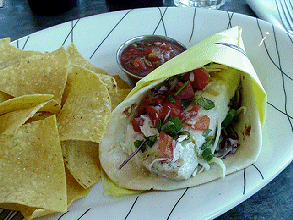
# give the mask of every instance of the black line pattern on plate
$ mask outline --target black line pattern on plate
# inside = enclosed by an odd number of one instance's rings
[[[22,48],[20,49],[22,50],[24,50],[25,47],[30,37],[31,36],[27,36],[26,40]],[[19,50],[20,48],[19,41],[19,39],[17,39],[16,42],[17,45],[16,46]]]
[[[246,191],[246,169],[247,167],[243,169],[243,195],[245,195]],[[263,180],[264,180],[264,177],[261,171],[255,164],[251,164],[258,172]]]
[[[279,18],[281,19],[281,23],[283,24],[287,24],[291,27],[288,28],[284,26],[286,25],[283,25],[285,30],[287,31],[293,28],[291,24],[291,22],[293,19],[289,11],[289,8],[293,8],[293,7],[290,0],[289,1],[289,2],[288,4],[285,0],[283,4],[282,1],[279,1],[275,0],[276,7],[278,12]],[[284,7],[288,9],[288,18],[287,16],[283,16],[286,18],[284,19],[282,15],[281,17],[282,12],[280,11],[285,11]]]
[[[234,12],[231,13],[231,17],[229,11],[227,11],[228,18],[228,22],[227,29],[232,28],[232,23],[231,23],[233,15],[234,15]]]
[[[185,195],[189,188],[188,186],[184,191],[183,194],[182,194],[174,205],[172,209],[168,215],[167,220],[169,220],[171,215],[180,201]]]
[[[189,40],[190,43],[193,36],[195,27],[195,19],[197,10],[195,6],[194,8],[194,12],[192,22],[192,27],[191,34]]]
[[[284,70],[280,69],[280,66],[275,63],[270,54],[267,48],[265,40],[263,42],[263,44],[264,46],[267,54],[273,65],[280,71],[281,71],[282,74],[288,78],[293,81],[293,78],[289,76],[289,75],[282,71]],[[260,31],[262,39],[265,39],[264,35],[263,34],[259,23],[259,19],[256,19],[258,27]],[[288,36],[291,41],[293,45],[293,42],[291,38],[291,36],[290,38],[288,34]],[[274,30],[274,26],[272,25],[273,30]],[[275,37],[275,42],[276,40],[276,35]],[[278,47],[277,50],[278,52]],[[275,32],[274,33],[275,35]]]
[[[290,35],[288,32],[287,35],[293,45],[293,35]]]
[[[261,176],[261,177],[264,181],[264,177],[262,173],[258,167],[254,164],[251,165],[258,171]]]
[[[30,37],[31,36],[28,36],[22,48],[23,51],[25,47],[26,46]]]
[[[87,212],[91,210],[91,208],[89,208],[78,218],[76,219],[79,220],[80,220]]]
[[[156,34],[155,33],[157,30],[161,22],[162,22],[163,27],[165,34],[165,36],[168,36],[167,33],[165,25],[163,18],[165,14],[168,9],[168,7],[166,7],[163,13],[163,15],[161,9],[159,6],[158,9],[160,13],[161,17],[155,29],[152,34]]]
[[[59,216],[58,220],[59,220],[65,215],[70,211],[68,211],[64,213]]]
[[[244,168],[243,171],[243,185],[244,183],[243,191],[243,195],[245,195],[246,191],[246,168]]]
[[[92,58],[96,52],[105,41],[110,35],[114,30],[122,21],[133,9],[130,10],[125,13],[125,14],[116,24],[110,31],[107,35],[98,46],[93,52],[89,59],[93,59]]]
[[[284,115],[290,117],[288,118],[293,119],[293,117],[292,116],[288,114],[288,116],[286,113],[279,109],[271,103],[267,102],[267,104],[271,106],[278,111]]]
[[[285,116],[286,116],[291,127],[292,133],[293,131],[293,125],[288,113],[288,101],[287,92],[285,84],[285,76],[292,81],[293,81],[293,80],[289,75],[284,72],[281,63],[281,59],[279,51],[277,38],[274,26],[272,24],[272,29],[275,43],[277,56],[277,62],[279,63],[274,62],[267,48],[265,40],[263,42],[266,52],[272,62],[277,68],[280,71],[282,79],[282,85],[284,96],[284,102]],[[259,22],[257,18],[258,29],[259,28],[262,38],[263,40],[264,38]]]
[[[76,19],[78,20],[74,23],[76,24],[73,24],[74,21],[69,22],[71,23],[71,29],[67,36],[66,37],[63,43],[62,42],[62,46],[64,46],[66,42],[70,35],[71,37],[71,43],[73,43],[73,30],[77,24],[80,20],[81,19]]]
[[[130,214],[134,207],[139,197],[138,195],[130,208],[129,212],[127,214],[124,219],[126,220]]]

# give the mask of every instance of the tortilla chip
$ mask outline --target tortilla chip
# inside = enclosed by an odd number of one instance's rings
[[[80,185],[79,185],[70,173],[67,168],[65,168],[66,176],[66,181],[67,201],[67,207],[69,207],[72,203],[73,202],[79,199],[84,197],[90,192],[91,188],[92,187],[85,189]],[[22,220],[22,216],[26,219],[28,220],[36,218],[45,216],[54,213],[54,211],[43,209],[38,209],[16,204],[0,204],[3,208],[13,210],[19,210],[21,213],[21,218]]]
[[[46,112],[38,112],[36,113],[26,121],[26,123],[30,123],[34,121],[43,120],[48,117],[53,115],[52,113]]]
[[[83,57],[77,49],[75,45],[75,44],[72,43],[68,49],[67,48],[66,52],[69,58],[71,65],[72,68],[75,64],[75,66],[79,66],[87,69],[97,74],[99,77],[105,84],[109,92],[116,92],[117,90],[117,85],[115,79],[111,76],[104,70],[100,68],[93,65]]]
[[[60,141],[69,140],[76,140],[91,141],[99,143],[103,135],[111,109],[111,103],[108,91],[104,84],[96,74],[82,67],[74,66],[73,69],[73,77],[69,94],[57,118],[60,137]]]
[[[6,67],[14,65],[19,62],[23,59],[34,55],[39,55],[43,53],[36,51],[26,51],[19,49],[15,47],[10,44],[10,38],[2,38],[4,39],[0,39],[0,58],[1,56],[0,63],[0,70],[6,68]]]
[[[39,217],[55,213],[52,211],[43,209],[39,209],[28,207],[24,205],[14,204],[0,204],[1,207],[7,210],[16,210],[20,212],[16,218],[14,215],[13,219],[18,219],[22,220],[23,218],[23,216],[26,220],[30,220]]]
[[[39,109],[43,107],[46,103],[43,103],[36,106],[26,109],[22,109],[14,111],[4,114],[0,116],[0,135],[13,135],[26,121],[36,113]]]
[[[67,74],[67,67],[68,61],[66,55],[65,50],[62,46],[61,48],[50,53],[47,53],[43,55],[36,55],[22,60],[18,63],[12,66],[10,66],[4,69],[0,70],[0,91],[4,92],[12,96],[17,97],[28,94],[53,94],[55,100],[59,103],[61,103],[61,96],[64,90],[66,82]]]
[[[101,74],[97,74],[100,79],[105,85],[109,92],[116,92],[117,90],[117,84],[114,78],[111,76]]]
[[[112,110],[113,110],[123,101],[124,101],[127,96],[131,90],[132,89],[120,89],[122,90],[118,90],[117,93],[110,93],[111,101]]]
[[[4,206],[8,204],[17,204],[37,209],[43,209],[56,212],[66,212],[67,208],[66,187],[65,171],[61,148],[57,129],[55,116],[51,116],[43,120],[34,122],[21,126],[13,136],[0,135],[0,139],[1,151],[0,164],[2,172],[0,174],[0,207]]]
[[[13,98],[14,97],[10,95],[0,91],[0,103],[1,103],[9,99]]]
[[[44,112],[48,112],[52,114],[57,114],[59,113],[61,109],[61,105],[57,103],[57,101],[53,99],[49,100],[39,111]]]
[[[67,49],[66,52],[68,55],[69,59],[71,63],[71,64],[80,66],[92,71],[98,74],[110,75],[106,72],[106,71],[93,65],[83,57],[77,49],[75,45],[75,44],[72,43]]]
[[[39,104],[46,102],[54,97],[50,94],[33,94],[31,95],[25,95],[15,98],[9,99],[1,103],[0,104],[0,115],[13,111],[23,109],[30,108]]]
[[[61,144],[64,158],[66,166],[71,174],[80,185],[85,189],[91,186],[97,182],[101,179],[101,171],[99,163],[99,157],[98,153],[99,145],[93,142],[78,141],[72,140],[62,141]]]
[[[71,174],[69,170],[67,168],[65,169],[66,173],[66,177],[67,195],[67,206],[69,207],[72,203],[73,202],[79,199],[84,197],[90,192],[91,188],[92,187],[90,187],[86,189],[81,186],[75,179]]]
[[[123,89],[131,89],[132,87],[125,81],[119,76],[121,75],[115,75],[113,76],[117,84],[117,88],[118,90]]]
[[[72,78],[74,77],[73,70],[77,68],[88,70],[88,69],[85,68],[77,65],[70,66],[66,83],[66,86],[63,94],[62,99],[61,105],[63,106],[66,101],[67,98],[70,91],[72,82]],[[99,78],[104,84],[110,93],[111,92],[117,92],[117,87],[115,79],[112,77],[107,75],[97,74],[91,71],[92,73],[97,75]]]

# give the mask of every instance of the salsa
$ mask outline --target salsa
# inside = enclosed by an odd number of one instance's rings
[[[172,90],[168,90],[158,91],[155,89],[150,97],[145,97],[141,103],[137,108],[137,113],[136,117],[131,121],[132,125],[135,132],[141,132],[140,128],[143,124],[144,120],[140,115],[147,115],[151,120],[153,127],[157,127],[159,123],[164,124],[168,121],[164,119],[170,116],[176,117],[186,124],[189,124],[190,119],[196,116],[199,110],[203,108],[207,110],[213,108],[213,103],[209,103],[205,98],[199,98],[196,103],[192,108],[187,111],[185,109],[190,105],[192,101],[195,96],[195,91],[204,89],[208,85],[209,81],[209,74],[204,68],[200,68],[186,73],[174,84]],[[195,130],[206,130],[207,128],[203,124],[207,125],[210,123],[201,123],[192,125]],[[198,122],[205,122],[209,121],[209,119],[204,118]]]
[[[159,39],[144,39],[140,41],[131,44],[125,48],[121,54],[120,61],[121,65],[129,72],[137,76],[142,77],[146,76],[149,73],[161,65],[184,51],[185,49],[183,46],[167,40],[163,39]]]

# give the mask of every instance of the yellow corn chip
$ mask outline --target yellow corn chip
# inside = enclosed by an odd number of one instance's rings
[[[100,68],[96,67],[93,65],[83,57],[77,49],[75,45],[75,44],[72,43],[67,49],[66,52],[68,55],[70,61],[72,65],[77,65],[83,67],[96,73],[99,74],[109,75],[106,71]]]
[[[9,135],[13,135],[21,126],[41,108],[47,103],[43,103],[36,106],[26,109],[22,109],[14,111],[4,114],[0,116],[0,135],[2,134]]]
[[[22,59],[29,57],[33,55],[38,55],[43,53],[36,51],[26,51],[19,49],[15,47],[10,44],[10,38],[2,38],[4,39],[0,39],[0,58],[1,56],[0,63],[0,70],[9,66],[11,66],[17,63]]]
[[[131,90],[132,89],[120,89],[122,90],[118,90],[117,93],[110,93],[111,101],[112,110],[114,110],[127,96]]]
[[[65,50],[62,46],[61,48],[50,53],[46,53],[43,55],[35,55],[28,58],[22,60],[18,63],[12,66],[10,66],[4,69],[0,70],[0,91],[4,92],[12,96],[17,97],[28,94],[53,94],[55,100],[59,103],[61,103],[61,96],[64,90],[66,82],[68,61],[66,55]]]
[[[69,140],[76,140],[91,141],[99,143],[103,135],[111,109],[111,103],[108,91],[104,84],[97,75],[82,67],[74,66],[72,70],[73,72],[73,76],[70,91],[66,100],[57,118],[60,137],[60,141]]]
[[[131,89],[132,87],[125,81],[119,76],[121,75],[115,75],[113,76],[117,84],[117,88],[118,90],[123,89]]]
[[[1,154],[0,159],[0,166],[1,170],[0,175],[0,207],[6,208],[10,205],[17,204],[21,206],[37,209],[43,209],[56,212],[66,212],[67,208],[66,187],[65,171],[61,148],[58,133],[55,116],[51,116],[43,120],[37,121],[21,126],[13,136],[0,135]]]
[[[86,189],[84,188],[76,181],[67,168],[65,169],[66,173],[66,177],[67,193],[67,206],[69,207],[72,203],[73,202],[79,199],[84,197],[90,192],[91,188],[92,187],[90,187]]]
[[[80,185],[85,189],[93,185],[101,179],[101,171],[99,163],[98,152],[98,144],[93,142],[78,141],[72,140],[62,141],[61,144],[64,158],[66,166],[71,174]]]
[[[33,94],[31,95],[24,95],[16,98],[12,98],[0,103],[0,115],[13,111],[23,109],[30,108],[39,104],[46,102],[54,97],[50,94]]]
[[[0,91],[0,103],[1,103],[9,99],[13,98],[13,96],[12,96]]]

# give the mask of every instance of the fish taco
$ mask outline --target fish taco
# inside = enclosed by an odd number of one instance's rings
[[[181,188],[194,186],[214,180],[249,166],[257,159],[261,149],[261,119],[255,95],[254,78],[239,69],[212,60],[201,66],[196,65],[180,68],[179,72],[174,72],[139,89],[123,102],[113,111],[100,146],[100,163],[108,177],[120,187],[135,190],[173,190]],[[156,74],[160,71],[166,71],[175,61],[170,61],[166,66],[151,74]],[[185,52],[174,59],[182,60],[181,65],[189,65],[184,62]]]

